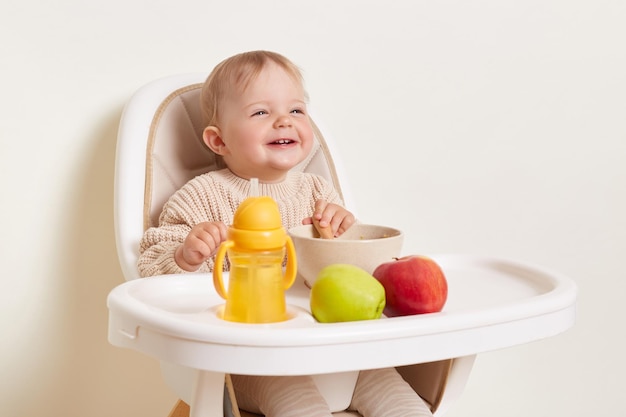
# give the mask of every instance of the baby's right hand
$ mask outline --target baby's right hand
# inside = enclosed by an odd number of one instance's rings
[[[175,260],[179,267],[190,272],[196,271],[202,263],[215,254],[221,243],[227,239],[227,226],[222,222],[204,222],[198,224],[191,229],[183,244],[178,247],[175,253]]]

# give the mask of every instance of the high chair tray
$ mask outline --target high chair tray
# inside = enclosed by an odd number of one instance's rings
[[[217,315],[224,302],[214,290],[212,278],[209,274],[170,275],[126,282],[113,289],[106,300],[109,310],[109,341],[116,346],[131,348],[172,363],[215,372],[269,375],[320,374],[420,363],[465,356],[533,341],[560,333],[573,325],[575,318],[576,286],[570,279],[542,268],[510,260],[462,255],[433,256],[443,269],[449,284],[448,300],[442,312],[437,313],[354,322],[323,324],[316,322],[310,314],[308,291],[300,278],[287,293],[288,308],[291,318],[283,322],[268,324],[246,324],[224,321]]]

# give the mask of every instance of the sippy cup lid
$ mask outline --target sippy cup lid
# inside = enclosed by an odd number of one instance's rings
[[[268,230],[280,228],[282,227],[281,219],[277,204],[272,198],[265,196],[261,197],[250,197],[243,201],[237,209],[234,215],[233,227],[237,229],[252,230]]]
[[[251,250],[269,250],[285,246],[287,234],[282,226],[281,218],[277,203],[271,197],[265,196],[260,197],[250,197],[243,201],[237,209],[234,215],[233,223],[229,230],[229,237],[234,243],[235,248]]]

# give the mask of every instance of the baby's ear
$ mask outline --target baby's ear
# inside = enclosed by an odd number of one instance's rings
[[[203,140],[206,146],[210,149],[215,153],[222,156],[225,152],[225,144],[221,137],[221,133],[219,128],[215,126],[209,126],[204,129],[203,134]]]

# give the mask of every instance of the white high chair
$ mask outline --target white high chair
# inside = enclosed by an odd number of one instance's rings
[[[464,388],[477,353],[551,336],[573,325],[576,288],[569,279],[540,268],[505,260],[456,256],[437,257],[449,280],[450,294],[444,313],[325,326],[314,323],[307,311],[308,291],[300,281],[289,290],[288,301],[297,318],[275,326],[225,323],[210,312],[222,302],[215,294],[209,277],[193,274],[136,280],[139,242],[146,228],[156,224],[164,202],[190,178],[218,167],[219,163],[201,141],[202,126],[199,105],[199,93],[205,74],[189,74],[160,79],[141,88],[131,99],[124,110],[119,129],[115,177],[115,226],[118,255],[126,282],[109,293],[109,341],[114,345],[135,349],[160,359],[165,381],[181,399],[174,407],[170,416],[215,417],[240,415],[231,389],[224,390],[224,379],[229,389],[228,373],[264,375],[312,374],[322,393],[338,415],[357,415],[341,411],[346,408],[359,369],[395,366],[416,391],[427,401],[435,415],[443,415]],[[350,209],[350,197],[342,187],[342,173],[331,157],[331,143],[315,128],[317,143],[308,159],[297,168],[322,175],[336,185]],[[493,285],[491,297],[463,299],[477,285]],[[492,296],[501,297],[501,302],[493,301]]]

